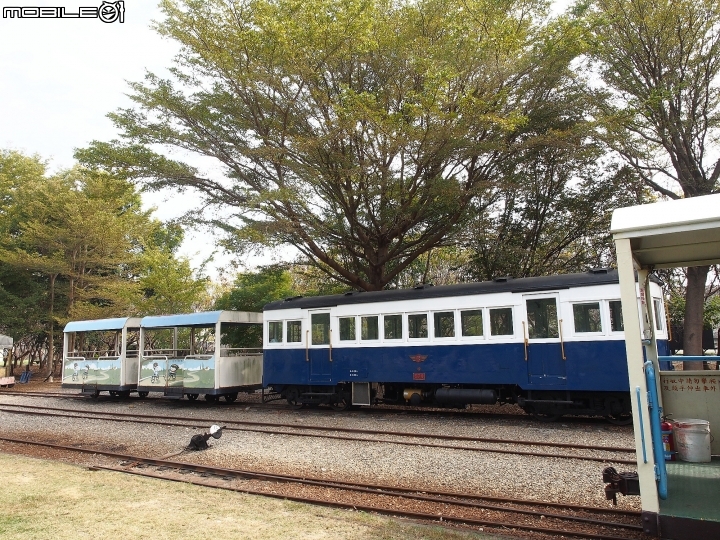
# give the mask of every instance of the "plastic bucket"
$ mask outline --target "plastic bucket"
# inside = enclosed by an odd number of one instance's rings
[[[709,422],[701,419],[677,419],[673,421],[674,425],[674,430],[675,446],[680,460],[688,462],[711,462],[711,438]]]

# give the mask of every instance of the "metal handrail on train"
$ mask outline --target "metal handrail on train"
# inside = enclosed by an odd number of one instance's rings
[[[143,352],[145,357],[156,356],[173,356],[177,355],[179,351],[187,350],[189,353],[189,349],[185,349],[177,348],[179,349],[167,348],[163,348],[161,349],[144,349]]]

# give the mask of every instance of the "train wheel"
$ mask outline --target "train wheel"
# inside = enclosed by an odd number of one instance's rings
[[[288,404],[298,409],[302,408],[303,404],[299,402],[299,393],[298,389],[293,387],[289,389],[286,393],[286,400]]]
[[[230,402],[231,403],[237,400],[238,394],[239,393],[235,392],[233,393],[224,394],[224,398],[226,402]]]
[[[626,413],[624,414],[620,414],[610,415],[605,417],[608,422],[615,425],[621,426],[628,425],[632,424],[633,420],[632,414]]]
[[[125,390],[121,391],[118,391],[117,394],[119,397],[124,398],[128,398],[130,395],[130,390]]]
[[[205,400],[209,402],[213,402],[217,401],[217,396],[210,394],[206,394],[204,397]]]
[[[564,415],[557,413],[551,413],[538,411],[535,407],[531,406],[525,406],[523,409],[526,413],[531,415],[538,420],[545,422],[555,422],[560,419]]]
[[[333,410],[338,411],[345,411],[351,408],[351,401],[347,395],[343,395],[338,401],[330,404]]]
[[[198,394],[187,394],[187,396],[188,400],[193,401],[197,400],[199,396]]]
[[[118,392],[116,391],[109,391],[109,395],[112,397],[116,397],[118,394]]]
[[[138,394],[139,398],[146,398],[149,394],[149,392],[147,391],[139,391]]]

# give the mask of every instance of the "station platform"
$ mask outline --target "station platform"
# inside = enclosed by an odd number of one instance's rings
[[[720,458],[715,457],[708,463],[668,462],[666,467],[668,479],[668,496],[666,500],[660,500],[660,520],[663,537],[676,538],[720,538]]]

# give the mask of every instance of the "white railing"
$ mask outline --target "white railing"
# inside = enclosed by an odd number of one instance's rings
[[[223,348],[220,352],[220,356],[223,357],[248,356],[251,355],[258,355],[262,354],[263,350],[262,348]]]

